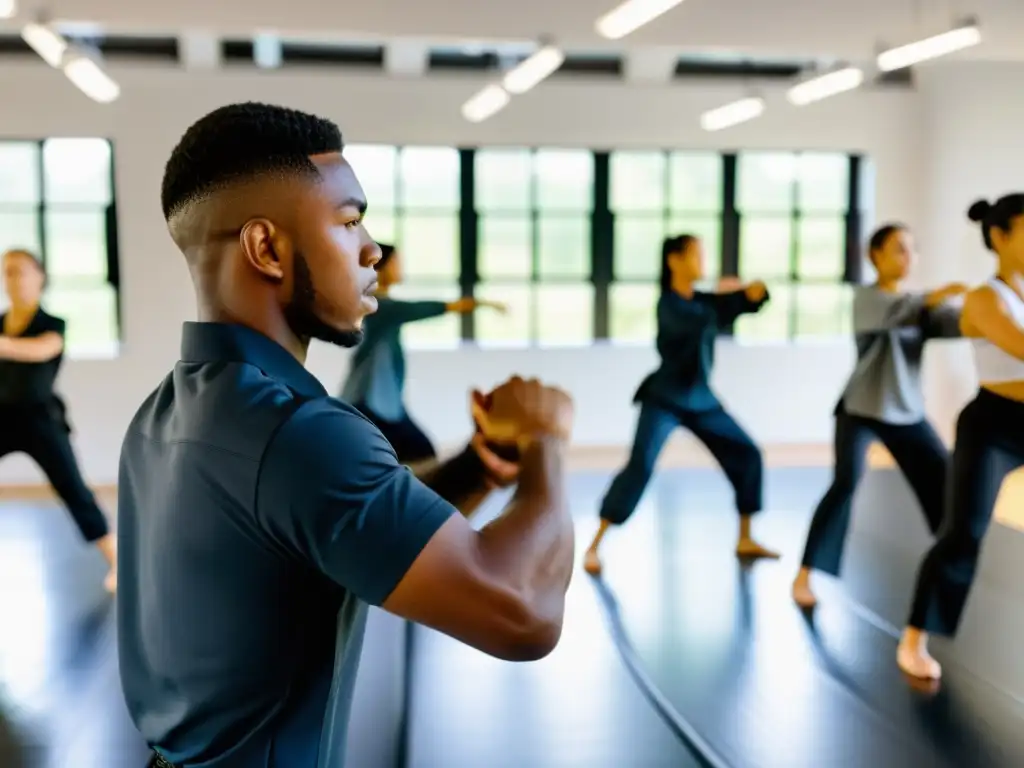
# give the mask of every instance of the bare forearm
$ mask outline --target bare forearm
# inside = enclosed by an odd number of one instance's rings
[[[564,610],[564,597],[571,579],[574,548],[574,532],[564,485],[564,443],[553,439],[536,442],[522,456],[519,485],[515,496],[502,514],[481,531],[481,550],[485,568],[523,598],[538,621],[560,627]]]

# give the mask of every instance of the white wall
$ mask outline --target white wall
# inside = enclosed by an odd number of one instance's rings
[[[878,217],[901,220],[919,228],[930,251],[918,278],[956,275],[954,237],[962,238],[963,210],[973,191],[995,193],[1011,185],[1015,159],[1002,153],[975,165],[974,156],[1011,141],[1013,118],[1000,123],[957,107],[963,97],[978,109],[1001,110],[1012,96],[1013,73],[1005,75],[1005,89],[955,72],[921,92],[862,92],[802,110],[787,109],[775,93],[765,118],[731,131],[708,135],[695,126],[700,111],[737,96],[736,88],[551,83],[517,100],[496,119],[474,127],[461,119],[458,106],[480,84],[474,79],[398,80],[378,76],[326,74],[187,73],[153,69],[113,70],[124,88],[121,100],[106,108],[88,102],[56,73],[37,66],[7,66],[0,87],[4,116],[0,133],[17,137],[63,135],[109,136],[115,143],[126,339],[120,358],[112,361],[68,361],[60,382],[77,429],[77,444],[88,479],[99,484],[114,481],[120,440],[131,413],[177,358],[180,322],[193,316],[194,302],[184,265],[166,234],[158,203],[159,182],[166,156],[187,125],[206,111],[228,102],[249,99],[283,103],[337,119],[349,142],[705,148],[813,148],[864,151],[876,164]],[[656,361],[650,349],[603,346],[568,350],[410,352],[408,401],[414,413],[443,445],[458,442],[467,429],[466,394],[472,385],[487,386],[514,372],[539,375],[570,388],[578,400],[578,443],[613,446],[630,440],[635,415],[629,401],[637,383]],[[767,443],[825,443],[831,439],[831,408],[853,360],[849,342],[760,346],[720,345],[716,383],[721,395],[756,438]],[[316,346],[309,365],[335,391],[345,370],[344,352]],[[934,385],[933,411],[945,429],[964,385],[960,389]],[[0,482],[33,482],[39,477],[32,465],[18,457],[0,464]],[[992,130],[1003,131],[996,143],[979,144]]]

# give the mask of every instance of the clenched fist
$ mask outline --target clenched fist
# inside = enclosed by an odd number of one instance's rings
[[[525,380],[516,376],[487,394],[474,390],[471,399],[471,411],[477,427],[487,441],[497,445],[514,445],[522,451],[534,440],[547,437],[569,440],[572,431],[574,416],[573,402],[570,396],[562,390],[544,385],[536,379]]]

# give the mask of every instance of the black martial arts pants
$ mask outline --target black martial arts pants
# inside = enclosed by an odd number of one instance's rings
[[[964,408],[958,419],[947,497],[946,514],[937,540],[921,563],[908,625],[935,634],[951,636],[956,632],[975,576],[983,538],[988,528],[1002,483],[1008,474],[1024,465],[1024,404],[981,389],[975,399]]]
[[[81,475],[70,441],[70,428],[65,417],[63,405],[58,401],[48,403],[0,407],[0,457],[17,452],[24,452],[36,462],[66,506],[86,542],[93,542],[109,534],[107,520]]]
[[[948,451],[930,424],[925,420],[906,425],[895,425],[848,413],[840,406],[836,413],[834,442],[835,465],[833,482],[814,512],[801,565],[833,575],[839,575],[851,514],[852,502],[856,488],[864,474],[869,446],[876,438],[884,444],[916,495],[929,529],[933,534],[937,533],[943,517],[945,485],[948,462]]]
[[[749,515],[762,509],[763,464],[761,451],[738,423],[721,407],[705,411],[672,410],[652,403],[642,403],[629,461],[612,482],[601,505],[600,517],[612,524],[623,525],[635,510],[651,477],[658,457],[670,433],[677,427],[686,427],[706,446],[720,465],[734,489],[736,507],[740,514]]]

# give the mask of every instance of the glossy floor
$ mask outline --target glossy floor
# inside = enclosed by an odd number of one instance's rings
[[[785,552],[784,560],[742,567],[731,554],[736,528],[728,487],[714,470],[667,471],[658,477],[630,525],[608,537],[602,589],[580,572],[573,578],[563,642],[549,658],[535,664],[505,665],[429,631],[416,631],[409,765],[419,768],[519,767],[544,768],[685,768],[705,764],[687,749],[626,671],[608,632],[610,608],[616,609],[640,662],[677,718],[687,721],[728,765],[744,768],[930,765],[981,768],[1024,765],[1024,745],[1017,736],[1024,723],[1013,642],[1001,652],[992,639],[1024,618],[1024,600],[1016,587],[989,577],[969,610],[963,639],[940,649],[949,674],[937,696],[910,688],[893,666],[895,642],[891,632],[905,608],[917,558],[927,542],[912,502],[897,475],[877,472],[859,501],[843,585],[820,579],[822,607],[809,619],[792,605],[788,592],[810,510],[828,479],[826,470],[779,469],[769,473],[768,511],[758,523],[760,536]],[[117,679],[112,603],[102,593],[100,559],[79,543],[63,511],[53,503],[0,504],[0,713],[0,766],[6,768],[142,768],[146,751],[126,716]],[[593,530],[594,512],[608,477],[582,474],[570,480],[581,552]],[[1007,565],[1024,556],[1022,540],[1000,542]]]

